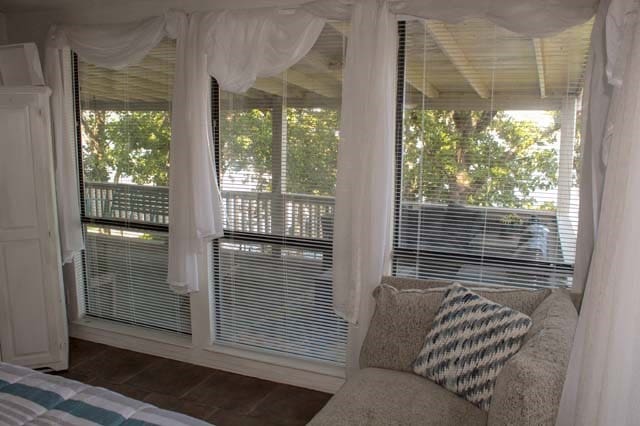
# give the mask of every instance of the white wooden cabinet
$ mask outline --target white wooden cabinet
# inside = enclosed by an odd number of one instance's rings
[[[49,101],[50,90],[46,87],[27,86],[23,87],[0,87],[0,357],[2,361],[35,368],[61,370],[68,368],[68,336],[65,303],[62,280],[54,182]]]

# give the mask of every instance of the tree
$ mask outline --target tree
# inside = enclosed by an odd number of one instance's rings
[[[543,204],[534,198],[536,192],[557,187],[557,153],[555,147],[556,134],[559,127],[559,114],[554,113],[554,123],[547,128],[542,128],[535,123],[516,120],[503,112],[428,110],[412,109],[405,113],[403,153],[403,199],[407,201],[468,204],[482,206],[554,209],[552,202]],[[84,139],[83,151],[86,180],[118,182],[125,177],[138,184],[168,185],[170,126],[169,113],[165,111],[98,111],[84,110],[82,116]],[[288,108],[286,122],[286,192],[329,196],[335,194],[338,140],[339,110],[326,108]],[[271,109],[250,109],[242,111],[226,111],[221,118],[221,173],[240,176],[258,191],[271,191],[273,130]]]
[[[460,203],[473,205],[518,208],[552,208],[551,204],[540,205],[532,195],[534,191],[551,189],[557,185],[557,154],[554,145],[557,122],[548,128],[541,128],[533,122],[515,120],[503,112],[416,110],[407,111],[405,119],[403,153],[404,164],[403,177],[403,200],[410,201],[444,203]]]
[[[90,181],[119,183],[125,176],[133,183],[164,186],[168,185],[169,161],[169,146],[171,134],[170,117],[168,111],[115,111],[83,110],[81,118],[83,134],[83,160],[85,179]]]
[[[295,193],[330,196],[335,194],[337,163],[339,113],[334,109],[289,108],[287,116],[287,192]]]
[[[245,185],[249,179],[255,180],[257,191],[270,191],[272,179],[271,170],[272,142],[272,116],[270,110],[252,109],[245,111],[226,111],[221,118],[220,136],[221,140],[221,175],[245,172]]]
[[[339,115],[337,110],[324,108],[287,108],[286,147],[286,192],[319,195],[333,195],[335,191]],[[253,180],[257,191],[270,191],[272,178],[272,115],[270,110],[253,109],[245,111],[228,111],[221,120],[222,174],[245,172],[245,184]]]

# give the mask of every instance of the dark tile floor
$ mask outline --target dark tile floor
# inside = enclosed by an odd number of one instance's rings
[[[70,339],[70,366],[68,371],[59,373],[63,376],[93,385],[107,388],[127,396],[167,409],[183,413],[213,423],[218,426],[233,425],[293,426],[306,424],[325,404],[331,395],[319,392],[230,373],[99,344],[77,339]]]

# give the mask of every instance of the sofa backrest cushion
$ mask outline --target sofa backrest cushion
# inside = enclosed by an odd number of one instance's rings
[[[563,385],[578,317],[575,307],[568,293],[563,290],[554,290],[550,296],[542,302],[532,315],[533,324],[519,352],[507,361],[497,379],[494,391],[488,422],[490,426],[521,424],[526,425],[554,425],[562,392]]]
[[[421,284],[423,289],[411,289],[401,290],[386,284],[381,284],[374,292],[376,307],[360,355],[360,364],[362,368],[369,367],[385,368],[408,372],[412,372],[412,363],[420,351],[444,296],[448,282],[440,281],[438,285],[428,281],[421,281],[414,284]],[[504,305],[530,316],[542,301],[550,294],[550,290],[498,289],[475,287],[470,287],[476,293],[499,304]]]

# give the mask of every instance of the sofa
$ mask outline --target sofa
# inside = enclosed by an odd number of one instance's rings
[[[386,277],[374,292],[376,308],[360,354],[360,370],[353,374],[320,412],[309,422],[311,426],[332,425],[456,425],[554,425],[577,321],[577,311],[568,291],[559,289],[547,289],[533,290],[508,288],[468,287],[488,299],[524,313],[531,317],[533,323],[518,352],[507,361],[497,378],[489,410],[485,411],[428,379],[413,373],[411,365],[422,346],[449,282]]]

